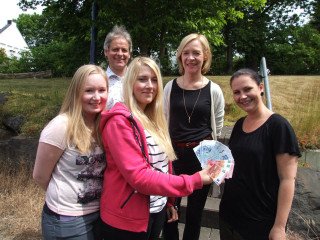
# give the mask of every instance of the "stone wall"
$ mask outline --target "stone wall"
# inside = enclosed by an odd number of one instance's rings
[[[46,70],[48,71],[31,72],[21,73],[13,73],[9,74],[4,73],[0,73],[0,79],[17,79],[34,78],[51,78],[52,76],[52,71],[50,70]]]
[[[320,150],[311,150],[307,149],[306,151],[302,152],[302,155],[299,161],[312,169],[317,170],[315,171],[320,171]]]
[[[0,164],[2,164],[16,166],[22,161],[26,162],[28,166],[33,166],[36,155],[37,147],[38,143],[38,139],[32,138],[17,137],[13,137],[7,140],[1,140],[0,143]]]
[[[303,239],[320,239],[320,172],[309,168],[299,168],[298,171],[296,183],[295,194],[288,222],[289,229],[303,236]]]

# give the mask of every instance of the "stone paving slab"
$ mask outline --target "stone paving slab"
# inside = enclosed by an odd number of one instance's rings
[[[202,218],[201,226],[207,228],[211,228],[218,229],[219,227],[219,210],[220,199],[218,198],[207,197],[207,199],[205,207],[203,211]],[[187,201],[187,198],[182,198],[181,205],[181,214],[179,218],[180,222],[181,223],[185,223],[185,213]]]
[[[200,236],[199,240],[220,240],[219,231],[218,229],[211,228],[207,228],[203,227],[201,229]],[[179,223],[179,239],[182,240],[184,225],[185,224]]]
[[[205,209],[215,211],[219,211],[219,209],[220,199],[218,198],[207,197],[207,200],[205,205]],[[182,206],[186,206],[187,204],[187,197],[183,197],[181,203]]]

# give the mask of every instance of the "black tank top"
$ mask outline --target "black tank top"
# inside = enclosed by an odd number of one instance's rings
[[[174,79],[172,84],[172,88],[170,98],[170,120],[169,125],[170,135],[172,140],[178,142],[185,142],[196,141],[201,140],[206,137],[212,133],[211,124],[211,103],[210,86],[210,82],[205,86],[201,89],[200,96],[199,93],[200,89],[194,90],[184,90],[185,102],[184,105],[183,93],[183,89],[178,86],[176,79]],[[188,115],[191,115],[189,124]],[[195,104],[199,94],[199,98],[195,106]],[[186,107],[188,114],[186,112],[185,107]]]

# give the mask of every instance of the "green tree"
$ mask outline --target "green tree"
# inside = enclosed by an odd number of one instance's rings
[[[268,0],[263,9],[255,9],[250,6],[247,6],[241,10],[245,14],[242,19],[234,21],[228,21],[224,29],[224,35],[226,46],[225,52],[226,54],[226,72],[231,73],[234,67],[236,68],[243,67],[250,67],[257,70],[259,66],[260,59],[267,53],[268,43],[278,36],[278,29],[282,29],[288,26],[298,26],[300,23],[300,18],[304,17],[303,13],[302,15],[293,14],[296,8],[305,9],[305,13],[308,14],[311,10],[311,1],[289,0]],[[233,59],[236,54],[238,57],[238,62],[233,63]],[[283,36],[284,40],[287,36]]]
[[[47,27],[49,19],[45,15],[41,15],[35,13],[31,15],[27,14],[20,14],[17,20],[16,19],[17,26],[23,36],[29,47],[35,47],[41,45],[50,43],[52,39],[53,39],[55,35],[54,32]]]
[[[17,21],[20,30],[30,45],[32,57],[21,59],[31,62],[31,69],[34,71],[46,70],[50,69],[57,76],[68,76],[72,75],[76,68],[84,64],[89,62],[90,32],[90,6],[84,5],[79,8],[77,1],[55,1],[50,4],[50,7],[45,8],[42,15],[30,15],[24,14],[20,15]],[[63,7],[63,11],[59,10]]]
[[[237,19],[243,17],[242,7],[246,6],[250,6],[254,9],[258,9],[265,4],[265,0],[235,0],[231,1],[223,0],[204,0],[200,2],[193,0],[162,1],[148,0],[138,0],[134,1],[128,0],[119,1],[115,0],[96,0],[99,7],[99,14],[95,24],[98,30],[98,49],[100,49],[98,57],[98,64],[104,61],[102,47],[105,36],[115,24],[121,24],[125,25],[133,37],[134,49],[134,55],[141,54],[148,55],[152,54],[159,57],[160,61],[163,63],[177,47],[182,37],[192,32],[199,32],[205,34],[208,38],[213,46],[221,46],[223,43],[223,37],[220,33],[228,19]],[[65,60],[66,64],[72,62],[75,67],[82,63],[88,62],[89,56],[91,17],[91,7],[92,1],[80,0],[68,1],[56,0],[58,1],[44,0],[20,0],[20,5],[24,8],[33,8],[40,4],[46,8],[43,13],[45,20],[40,21],[44,23],[43,30],[48,32],[45,36],[50,36],[51,41],[63,42],[65,46],[73,47],[69,43],[76,43],[75,51]]]
[[[5,50],[6,49],[0,48],[0,65],[4,63],[7,58],[7,56]]]
[[[310,74],[320,74],[320,60],[318,56],[320,51],[320,33],[309,24],[302,26],[291,26],[285,29],[279,30],[275,33],[279,36],[268,43],[266,56],[268,60],[268,64],[272,71],[278,74],[301,74],[305,75]],[[285,40],[283,36],[287,36]]]
[[[311,20],[310,22],[311,26],[312,26],[320,32],[320,1],[315,1],[313,7],[313,14],[311,16]]]
[[[18,68],[18,61],[16,57],[13,57],[9,58],[6,53],[5,50],[6,49],[0,48],[0,73],[13,73],[17,72]]]

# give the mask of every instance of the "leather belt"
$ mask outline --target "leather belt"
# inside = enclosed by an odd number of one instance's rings
[[[177,142],[173,141],[173,145],[179,148],[193,148],[199,145],[201,141],[206,140],[213,140],[212,136],[210,135],[198,141],[188,142]]]
[[[58,214],[53,211],[47,206],[46,201],[43,208],[43,210],[44,212],[49,215],[53,216],[57,216],[58,218],[59,214]]]

